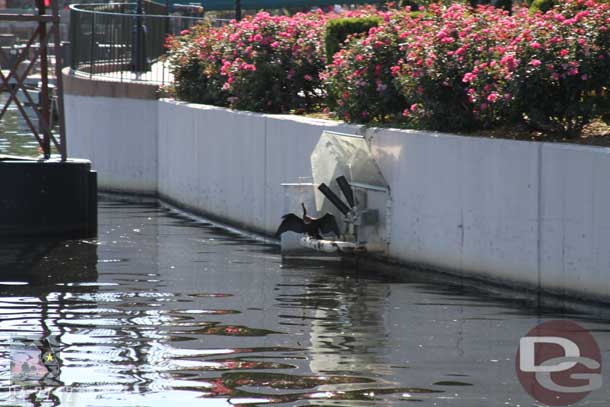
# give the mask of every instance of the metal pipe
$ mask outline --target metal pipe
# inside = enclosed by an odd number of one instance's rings
[[[59,151],[62,161],[67,161],[67,142],[65,128],[65,118],[63,92],[63,75],[62,77],[63,55],[58,50],[61,46],[59,18],[53,23],[54,29],[54,42],[56,58],[55,72],[56,80],[57,113],[58,115],[60,144]],[[53,1],[52,10],[53,16],[59,16],[58,1]]]
[[[133,31],[134,37],[132,53],[132,71],[138,73],[145,72],[145,54],[144,33],[145,35],[144,27],[142,22],[143,8],[142,0],[137,0],[136,7],[136,15],[134,29]]]
[[[337,182],[341,190],[349,205],[352,209],[355,205],[355,201],[352,189],[349,183],[345,177],[346,176],[340,176],[336,178],[336,182]]]
[[[91,14],[91,31],[90,38],[91,36],[90,47],[90,78],[94,77],[93,76],[94,66],[95,64],[94,57],[95,33],[95,14]]]
[[[326,184],[322,183],[318,188],[323,195],[346,217],[351,209],[330,189]]]
[[[238,22],[239,21],[242,19],[242,15],[241,0],[235,0],[235,18]]]
[[[39,108],[41,116],[44,120],[39,120],[39,131],[43,136],[43,143],[42,147],[44,158],[47,159],[51,157],[51,138],[49,125],[50,121],[50,108],[49,99],[48,76],[48,49],[47,28],[45,20],[39,20],[39,35],[41,78],[41,87],[39,95]],[[41,0],[37,0],[37,7],[39,15],[45,15],[46,9],[44,2]]]

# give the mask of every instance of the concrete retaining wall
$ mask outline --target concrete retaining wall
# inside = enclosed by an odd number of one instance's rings
[[[153,100],[79,96],[70,95],[65,98],[66,122],[69,155],[75,157],[86,157],[92,161],[93,167],[98,173],[98,182],[101,189],[134,192],[145,194],[155,194],[157,189],[157,108],[157,102]]]
[[[610,149],[563,144],[535,143],[387,130],[381,130],[372,137],[374,153],[393,192],[393,218],[390,254],[395,259],[497,280],[520,283],[561,294],[570,293],[589,298],[610,300],[610,216],[607,210],[610,198],[610,184],[606,177],[610,170]]]
[[[334,129],[338,131],[354,131],[353,126],[342,125],[332,121],[298,119],[288,116],[271,116],[245,112],[237,112],[215,107],[160,101],[159,106],[159,191],[161,196],[211,216],[218,217],[244,228],[266,233],[274,233],[283,211],[283,193],[281,183],[295,181],[298,177],[311,176],[310,155],[323,129]]]
[[[610,181],[610,149],[561,144],[536,143],[456,136],[415,131],[367,129],[374,154],[392,190],[393,206],[390,257],[394,260],[564,293],[610,301]],[[66,95],[70,155],[90,157],[99,173],[100,187],[137,192],[154,192],[177,204],[249,229],[270,233],[274,232],[283,210],[283,198],[280,184],[311,175],[310,155],[323,129],[355,133],[365,131],[356,126],[296,117],[264,115],[164,100],[156,102],[123,98],[116,99]]]

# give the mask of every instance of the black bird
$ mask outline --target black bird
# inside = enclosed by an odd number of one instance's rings
[[[282,221],[275,235],[277,237],[287,231],[292,231],[298,233],[302,233],[317,239],[322,239],[322,234],[326,235],[332,233],[339,237],[340,233],[335,217],[331,214],[327,213],[323,216],[319,218],[313,218],[307,215],[307,211],[304,203],[302,203],[303,213],[302,219],[293,213],[282,216]]]

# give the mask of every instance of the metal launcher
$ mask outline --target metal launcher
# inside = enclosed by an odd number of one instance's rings
[[[285,208],[287,212],[295,209],[298,202],[306,202],[311,207],[315,206],[319,214],[328,212],[334,215],[342,235],[335,239],[315,239],[309,236],[282,236],[282,255],[313,255],[312,251],[344,255],[372,253],[385,253],[389,244],[391,197],[390,190],[372,153],[367,139],[363,136],[324,131],[321,136],[311,156],[313,182],[285,184]]]

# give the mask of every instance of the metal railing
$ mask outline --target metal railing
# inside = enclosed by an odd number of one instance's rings
[[[124,81],[140,81],[158,84],[165,84],[173,80],[166,64],[160,58],[165,52],[165,42],[168,35],[177,34],[202,21],[204,17],[198,17],[157,14],[165,11],[164,6],[153,3],[144,3],[141,14],[137,14],[136,3],[106,3],[70,5],[70,39],[72,46],[71,68],[75,73],[83,75],[107,77]]]
[[[301,7],[308,8],[320,6],[331,6],[337,4],[350,5],[382,3],[386,3],[388,0],[238,0],[204,0],[203,5],[207,11],[226,10],[236,10],[237,7],[244,10],[279,9],[290,7]],[[182,3],[187,4],[192,2],[192,0],[172,0],[173,5]]]

